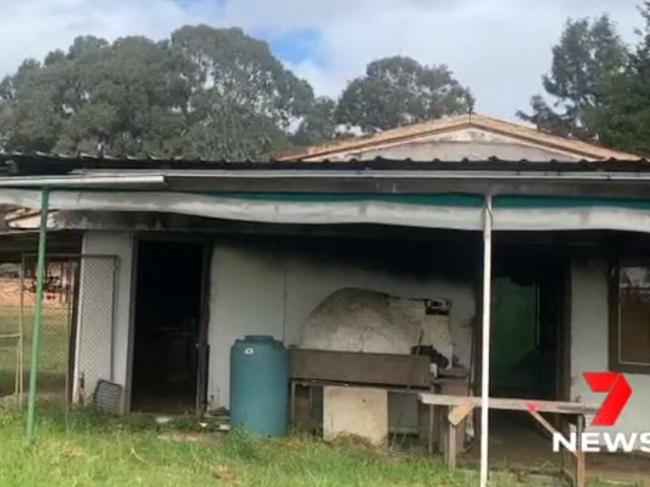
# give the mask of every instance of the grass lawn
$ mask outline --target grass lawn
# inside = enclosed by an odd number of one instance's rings
[[[114,485],[181,486],[204,485],[276,486],[474,486],[477,482],[475,477],[469,478],[467,473],[449,474],[439,460],[421,457],[396,458],[362,445],[351,443],[328,444],[312,437],[299,435],[278,439],[253,439],[244,435],[192,431],[189,426],[185,428],[154,425],[150,419],[134,418],[118,421],[87,413],[42,412],[38,418],[37,443],[27,451],[24,446],[24,416],[15,412],[6,410],[0,413],[0,486],[60,486]]]
[[[207,485],[213,486],[342,487],[426,486],[437,487],[473,487],[478,485],[478,472],[464,470],[449,474],[439,457],[417,456],[394,456],[353,441],[329,443],[305,434],[298,434],[276,439],[257,439],[237,433],[226,434],[199,428],[195,420],[188,419],[173,426],[156,424],[151,417],[135,416],[117,419],[86,412],[64,413],[60,410],[39,406],[37,418],[37,439],[34,447],[26,448],[24,442],[25,416],[13,410],[0,408],[0,486],[153,486],[157,487]],[[546,487],[563,485],[556,479],[521,478],[501,472],[492,472],[490,487]],[[588,487],[605,487],[613,484],[593,482]]]

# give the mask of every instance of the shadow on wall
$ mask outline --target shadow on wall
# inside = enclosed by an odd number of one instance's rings
[[[265,238],[263,245],[250,239],[233,239],[219,244],[215,249],[211,272],[212,278],[210,309],[210,375],[209,394],[221,405],[228,405],[229,349],[235,339],[251,334],[269,334],[289,345],[299,345],[303,325],[312,311],[328,296],[341,289],[355,287],[410,298],[445,298],[451,302],[450,322],[455,354],[460,364],[469,367],[471,352],[471,328],[475,312],[475,285],[477,278],[480,241],[475,241],[469,233],[458,232],[457,238],[451,242],[346,238]]]

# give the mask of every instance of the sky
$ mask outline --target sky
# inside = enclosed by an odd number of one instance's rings
[[[643,26],[637,8],[638,0],[0,0],[0,78],[13,72],[24,58],[31,57],[42,59],[47,52],[57,48],[66,49],[77,35],[91,34],[111,40],[127,35],[143,35],[155,39],[163,39],[182,25],[204,23],[217,27],[240,26],[251,36],[266,40],[276,56],[298,75],[309,81],[317,94],[336,97],[351,79],[362,75],[368,62],[389,55],[409,56],[426,65],[446,64],[464,86],[469,86],[477,100],[476,110],[482,113],[513,120],[518,109],[527,109],[530,96],[541,91],[541,75],[549,70],[552,45],[557,42],[567,18],[593,17],[608,12],[617,25],[618,31],[628,44],[637,43],[635,29]]]

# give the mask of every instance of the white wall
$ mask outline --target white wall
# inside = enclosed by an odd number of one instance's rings
[[[572,325],[571,348],[571,373],[572,377],[571,394],[572,399],[598,405],[602,403],[604,395],[591,392],[582,374],[586,371],[608,371],[608,289],[607,268],[604,262],[587,262],[575,261],[572,267],[572,304],[571,319]],[[650,375],[636,374],[625,374],[634,392],[627,406],[622,413],[616,425],[612,427],[593,427],[592,431],[603,432],[607,431],[628,433],[648,430],[648,405],[650,405]]]
[[[287,345],[298,344],[301,326],[311,311],[326,297],[337,290],[346,287],[362,287],[401,296],[418,298],[429,297],[443,297],[452,300],[451,322],[456,354],[464,366],[469,366],[471,346],[471,324],[475,309],[472,282],[452,282],[431,277],[419,278],[403,273],[399,275],[383,270],[311,254],[276,250],[266,250],[259,247],[233,245],[216,245],[211,270],[210,316],[209,334],[210,356],[208,398],[212,396],[219,406],[229,407],[229,351],[234,340],[248,334],[268,334],[285,341]]]
[[[208,387],[208,398],[220,406],[229,407],[229,378],[230,348],[236,339],[251,334],[273,335],[278,340],[283,340],[283,310],[282,261],[273,252],[249,252],[235,247],[217,246],[214,251],[211,266],[209,340],[210,348]]]
[[[91,231],[84,234],[81,254],[89,256],[82,259],[80,282],[78,336],[76,351],[73,398],[79,398],[79,378],[83,374],[85,378],[85,397],[92,395],[97,379],[111,380],[126,387],[128,383],[128,366],[133,237],[132,233]],[[100,256],[116,256],[116,260],[93,256]],[[126,390],[123,397],[128,397]]]

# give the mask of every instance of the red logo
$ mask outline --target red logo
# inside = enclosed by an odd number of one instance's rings
[[[611,426],[615,424],[618,418],[631,396],[633,391],[623,374],[614,372],[585,372],[584,376],[592,391],[600,393],[608,393],[601,407],[592,421],[592,425],[597,426]]]

